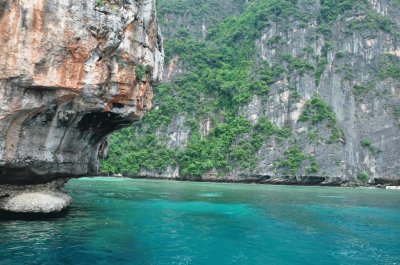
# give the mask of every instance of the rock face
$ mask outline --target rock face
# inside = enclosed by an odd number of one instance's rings
[[[199,99],[204,106],[208,102],[217,102],[222,97],[229,99],[226,92],[217,94],[218,89],[236,91],[235,86],[253,86],[241,83],[233,85],[223,78],[230,68],[210,82],[196,82],[203,75],[211,75],[219,70],[217,63],[213,63],[213,52],[222,59],[225,52],[219,52],[214,48],[220,39],[230,35],[233,43],[254,34],[252,54],[248,54],[250,78],[249,82],[264,76],[256,70],[266,66],[269,71],[267,93],[248,90],[242,93],[244,101],[236,104],[235,117],[242,116],[251,124],[246,132],[235,136],[229,146],[221,145],[220,161],[217,153],[212,157],[212,148],[201,148],[210,142],[221,143],[216,140],[226,127],[236,130],[228,124],[227,111],[210,103],[208,108],[195,110],[183,101],[179,107],[190,111],[175,112],[171,117],[166,110],[174,109],[155,97],[156,112],[163,116],[163,120],[154,118],[134,126],[135,138],[141,137],[143,131],[154,133],[158,146],[165,146],[163,161],[149,165],[145,160],[140,169],[132,174],[140,177],[277,183],[337,185],[350,183],[363,184],[400,183],[400,74],[400,4],[393,0],[347,1],[273,1],[235,1],[236,5],[223,1],[225,5],[236,10],[222,9],[218,16],[213,15],[220,8],[207,1],[185,12],[173,8],[177,1],[171,0],[159,7],[167,53],[165,82],[170,82],[169,93],[190,99],[191,95],[184,94],[188,87],[199,87]],[[263,119],[270,128],[263,140],[261,147],[253,148],[255,129]],[[242,11],[252,6],[260,19],[255,25],[246,24],[253,14]],[[207,56],[208,62],[203,62],[196,49],[190,50],[192,46],[202,49],[202,57]],[[228,48],[234,48],[239,56],[240,48],[226,41]],[[203,71],[198,71],[193,61],[203,63]],[[151,131],[151,123],[156,121],[163,125]],[[245,168],[240,165],[252,159],[256,162]],[[235,16],[224,24],[223,19],[231,15]],[[187,5],[196,5],[191,1],[182,1]],[[198,165],[203,166],[203,170],[195,172]],[[206,159],[195,159],[194,153]],[[109,157],[113,161],[119,161],[114,157]],[[257,13],[264,7],[263,13]],[[190,42],[184,40],[190,36]],[[144,161],[139,158],[133,161]]]
[[[242,107],[240,113],[255,122],[263,115],[267,116],[279,127],[289,126],[303,149],[303,153],[314,156],[320,170],[310,173],[304,165],[300,170],[301,175],[317,175],[325,177],[325,181],[340,183],[335,177],[341,177],[341,182],[358,181],[364,176],[369,183],[398,183],[400,179],[400,123],[396,111],[400,104],[400,76],[386,76],[382,74],[388,66],[400,69],[400,43],[396,33],[400,28],[400,7],[394,1],[378,0],[368,2],[369,14],[362,11],[350,11],[335,21],[331,30],[331,36],[313,40],[318,33],[317,21],[321,10],[318,4],[299,9],[311,17],[310,23],[305,26],[296,24],[284,35],[285,25],[274,23],[264,30],[256,44],[260,59],[272,64],[279,62],[279,54],[289,54],[294,58],[301,58],[303,52],[316,51],[304,56],[304,61],[317,66],[326,55],[326,64],[321,70],[321,75],[317,81],[312,71],[301,74],[296,69],[285,79],[272,85],[273,95],[268,98],[253,96],[250,103]],[[339,141],[328,143],[333,131],[329,123],[314,124],[302,121],[301,116],[310,100],[316,92],[324,100],[335,115],[336,125],[341,135]],[[290,143],[286,141],[279,149],[277,143],[266,144],[259,151],[260,159],[256,171],[261,175],[274,175],[274,163],[282,154],[282,149],[290,149]],[[386,20],[392,24],[393,30],[385,29],[371,29],[362,26],[354,27],[352,25],[365,22],[367,16]],[[271,39],[279,37],[278,44],[271,43]],[[316,131],[315,137],[310,135]]]
[[[73,0],[60,1],[42,0],[22,0],[16,1],[6,0],[0,2],[0,184],[33,184],[49,182],[54,179],[96,174],[98,170],[98,161],[106,146],[105,140],[110,133],[137,120],[151,107],[152,85],[162,79],[163,63],[163,45],[156,16],[155,0]]]

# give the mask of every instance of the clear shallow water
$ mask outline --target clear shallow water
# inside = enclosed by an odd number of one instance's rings
[[[255,185],[197,183],[163,181],[97,178],[70,181],[66,188],[75,200],[65,217],[47,220],[25,221],[0,219],[0,264],[195,264],[219,265],[230,264],[400,264],[400,192],[387,190]]]

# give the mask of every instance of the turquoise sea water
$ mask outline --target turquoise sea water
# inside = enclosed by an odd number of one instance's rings
[[[387,190],[339,188],[198,183],[102,178],[71,180],[66,188],[75,200],[65,216],[44,220],[18,220],[0,217],[0,264],[160,264],[202,264],[206,265],[245,264],[400,264],[400,192]]]

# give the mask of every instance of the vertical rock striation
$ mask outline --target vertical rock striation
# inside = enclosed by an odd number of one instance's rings
[[[46,183],[55,179],[97,174],[99,157],[106,147],[106,137],[112,132],[137,120],[151,108],[152,85],[162,79],[163,65],[163,46],[156,16],[156,7],[155,0],[100,0],[69,0],[65,1],[27,0],[12,1],[4,0],[0,2],[0,184],[24,185]]]
[[[150,159],[132,155],[121,156],[118,148],[111,148],[103,170],[112,173],[125,173],[140,177],[297,184],[346,185],[400,185],[400,3],[395,0],[314,1],[300,0],[293,1],[285,0],[222,0],[218,2],[207,0],[201,2],[169,0],[160,2],[159,9],[167,49],[165,83],[157,89],[153,112],[141,122],[134,125],[134,135],[124,146],[136,146],[145,140],[158,148],[149,148],[143,151]],[[115,139],[122,139],[122,132]]]

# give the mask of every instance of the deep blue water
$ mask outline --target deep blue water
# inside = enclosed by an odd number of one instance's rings
[[[73,197],[74,202],[65,216],[46,220],[12,220],[0,219],[0,264],[202,264],[212,265],[239,264],[400,264],[400,192],[387,190],[339,188],[225,184],[97,178],[70,181],[66,188]]]

